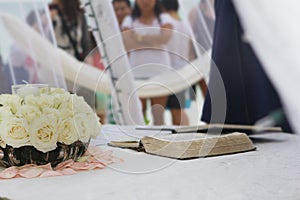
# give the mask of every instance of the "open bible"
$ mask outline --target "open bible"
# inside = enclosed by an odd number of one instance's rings
[[[229,154],[238,153],[255,150],[253,143],[245,133],[234,132],[229,134],[221,135],[211,135],[200,133],[171,134],[156,137],[152,137],[146,136],[139,140],[133,141],[113,141],[109,142],[109,145],[115,147],[128,148],[146,152],[147,153],[161,156],[179,159],[188,159],[193,158],[213,156]]]

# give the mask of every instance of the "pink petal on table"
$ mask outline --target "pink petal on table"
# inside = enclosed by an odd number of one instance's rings
[[[19,171],[17,167],[14,166],[12,167],[7,168],[0,173],[0,179],[8,179],[13,178],[17,176],[18,172]]]
[[[18,174],[22,177],[27,178],[34,178],[40,176],[45,170],[45,169],[37,167],[36,165],[35,167],[31,167],[23,168],[20,170]]]
[[[105,167],[106,166],[101,163],[90,163],[88,167],[89,167],[88,170],[93,170],[99,168],[100,169],[104,169]]]
[[[111,151],[105,151],[107,152],[103,152],[100,154],[93,155],[94,158],[98,159],[102,159],[111,158],[112,157],[112,153],[114,152]]]
[[[47,170],[52,170],[52,168],[50,163],[44,165],[40,165],[37,167]]]
[[[114,163],[121,163],[125,162],[124,159],[113,156],[112,161]]]
[[[0,179],[8,179],[18,177],[32,178],[37,177],[46,177],[66,175],[71,175],[77,173],[76,171],[99,169],[103,169],[106,165],[117,162],[123,162],[123,160],[119,158],[114,156],[112,151],[102,151],[101,148],[95,146],[91,146],[86,153],[86,157],[82,157],[82,159],[76,162],[71,159],[58,164],[55,168],[56,171],[52,170],[51,164],[49,163],[45,165],[39,166],[31,164],[20,167],[11,167],[4,170],[0,173]]]
[[[27,165],[19,166],[18,169],[20,170],[26,168],[38,166],[34,164],[25,164]]]
[[[58,171],[48,170],[46,171],[45,171],[39,176],[42,177],[51,177],[64,175]]]
[[[73,165],[70,166],[70,168],[76,170],[76,171],[81,170],[85,170],[89,169],[89,164],[86,162],[74,162]]]
[[[62,169],[58,171],[64,175],[72,175],[78,173],[76,171],[70,168],[64,168],[66,169]]]
[[[68,160],[67,160],[59,164],[55,167],[55,170],[57,170],[69,167],[75,162],[71,159],[70,159]]]
[[[104,165],[108,165],[114,163],[113,161],[113,157],[111,153],[109,152],[105,154],[103,154],[100,156],[96,156],[95,159],[96,160],[99,162],[103,163]]]
[[[103,153],[103,151],[101,150],[102,149],[96,146],[90,146],[87,150],[85,154],[90,155],[94,155]]]
[[[88,162],[91,163],[99,163],[105,166],[106,166],[106,163],[101,161],[100,159],[97,159],[93,157],[94,158],[89,159]]]
[[[75,162],[85,162],[91,157],[93,156],[89,155],[84,155],[86,156],[82,156]]]
[[[111,160],[99,160],[99,162],[100,162],[106,166],[107,166],[113,163],[113,161]]]

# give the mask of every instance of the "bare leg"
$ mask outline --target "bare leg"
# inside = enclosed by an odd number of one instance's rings
[[[189,125],[189,120],[187,115],[184,109],[171,109],[172,119],[173,126],[174,125]]]
[[[142,104],[142,110],[145,124],[147,125],[151,122],[150,121],[147,117],[146,113],[147,109],[147,100],[149,99],[140,99]]]
[[[199,81],[199,85],[201,89],[203,96],[204,98],[206,96],[207,90],[207,85],[204,79],[202,79]]]
[[[106,114],[97,114],[100,119],[101,120],[99,120],[101,124],[105,124],[106,122]]]
[[[157,97],[155,98],[151,98],[151,109],[153,117],[154,123],[154,125],[163,125],[164,123],[164,113],[167,100],[167,97]]]
[[[143,115],[145,116],[147,107],[147,99],[143,98],[139,99],[141,100],[142,106]]]

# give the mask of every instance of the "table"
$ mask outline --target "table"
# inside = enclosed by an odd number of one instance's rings
[[[114,154],[124,159],[124,163],[116,163],[103,170],[96,170],[79,173],[71,176],[29,179],[17,179],[0,181],[0,195],[16,200],[28,199],[33,200],[73,199],[87,200],[102,199],[106,200],[115,199],[126,199],[130,200],[145,199],[161,199],[165,200],[182,199],[209,200],[213,199],[231,200],[270,199],[274,200],[279,199],[291,200],[300,199],[300,136],[283,133],[269,133],[253,137],[258,151],[222,156],[181,161],[123,149],[113,148],[103,145],[102,148],[112,150]],[[103,130],[108,140],[121,134],[120,127],[104,126]],[[130,133],[141,134],[132,127],[121,127]],[[102,134],[94,143],[105,143],[105,139]]]

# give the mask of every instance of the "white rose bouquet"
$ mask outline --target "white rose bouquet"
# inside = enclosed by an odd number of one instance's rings
[[[96,138],[100,132],[101,126],[98,117],[82,97],[68,93],[62,89],[50,88],[51,91],[40,89],[40,95],[36,96],[32,95],[28,95],[23,97],[16,94],[4,94],[0,95],[0,144],[3,149],[7,144],[15,148],[26,146],[32,146],[44,153],[56,149],[58,142],[69,145],[77,141],[80,141],[84,143],[88,142],[90,138]]]

